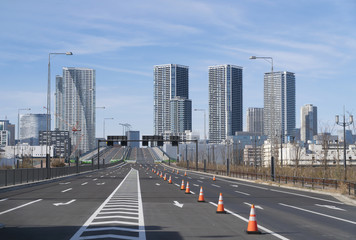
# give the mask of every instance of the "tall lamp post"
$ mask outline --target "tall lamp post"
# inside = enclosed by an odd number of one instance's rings
[[[19,122],[20,111],[26,111],[24,110],[29,111],[32,109],[30,108],[21,108],[19,109],[18,110],[18,121],[17,130],[18,140],[20,140],[20,133],[19,128],[20,120]]]
[[[50,178],[50,164],[49,141],[50,121],[50,117],[51,97],[51,80],[50,63],[51,55],[73,55],[73,53],[71,52],[67,52],[63,53],[49,53],[48,58],[48,79],[47,98],[47,114],[46,118],[47,118],[46,130],[47,134],[46,141],[46,162],[47,174],[47,178]]]
[[[273,119],[274,115],[274,111],[272,113],[272,110],[274,110],[274,95],[273,96],[274,90],[274,85],[273,66],[273,58],[271,57],[261,57],[251,56],[249,59],[253,60],[258,59],[262,59],[270,63],[271,65],[271,86],[270,103],[272,107],[269,109],[270,113],[270,133],[269,133],[271,140],[271,180],[274,181],[275,179],[275,166],[273,152],[274,128]]]
[[[340,122],[339,119],[339,115],[337,115],[335,116],[335,120],[336,124],[343,127],[344,145],[344,170],[345,174],[344,178],[345,182],[347,179],[347,175],[346,177],[347,172],[346,157],[346,126],[351,126],[349,125],[353,124],[353,115],[350,115],[349,118],[349,122],[346,122],[345,115],[345,109],[344,107],[343,122]]]
[[[103,137],[105,140],[105,120],[112,120],[115,118],[104,118],[103,123]]]

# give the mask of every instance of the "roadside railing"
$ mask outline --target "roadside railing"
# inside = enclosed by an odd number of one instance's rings
[[[28,168],[8,169],[0,170],[0,187],[8,186],[12,186],[27,183],[31,183],[40,181],[48,179],[58,178],[70,175],[84,172],[93,171],[97,170],[97,165],[92,164],[90,165],[69,166],[61,167],[54,167],[50,168],[50,172],[45,168]],[[118,164],[124,162],[123,160],[113,163],[105,164],[104,167],[107,168]],[[103,167],[101,164],[101,168]]]
[[[274,182],[278,182],[280,184],[291,184],[294,186],[313,189],[327,189],[331,190],[334,189],[342,192],[347,194],[356,196],[356,182],[343,181],[334,179],[320,178],[295,177],[293,176],[284,176],[276,175]],[[267,174],[255,173],[251,173],[235,171],[230,171],[228,176],[239,178],[251,180],[271,181],[271,175]],[[218,175],[227,176],[227,170],[206,169],[206,172],[211,173]],[[198,168],[198,171],[204,172],[204,168]]]

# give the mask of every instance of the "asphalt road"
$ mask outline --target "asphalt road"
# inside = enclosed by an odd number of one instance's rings
[[[119,239],[170,239],[174,240],[185,239],[354,239],[356,232],[356,207],[347,205],[330,196],[257,184],[245,181],[225,179],[218,176],[214,182],[211,175],[189,172],[184,177],[184,169],[178,174],[166,166],[155,164],[146,150],[139,150],[137,154],[138,162],[134,164],[124,164],[110,168],[39,185],[4,191],[0,191],[0,222],[3,226],[0,230],[0,239]],[[251,205],[255,203],[257,222],[262,235],[247,235],[246,231]],[[219,193],[223,194],[224,206],[228,214],[216,214]],[[153,173],[152,168],[161,171],[172,177],[172,185]],[[179,188],[182,180],[189,183],[192,194],[186,194]],[[197,202],[201,185],[204,191],[205,203]]]

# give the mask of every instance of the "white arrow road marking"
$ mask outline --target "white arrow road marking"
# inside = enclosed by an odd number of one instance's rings
[[[230,185],[233,187],[238,187],[238,185]]]
[[[263,210],[263,208],[261,206],[257,205],[255,205],[255,209],[256,208]],[[249,206],[253,205],[252,204],[245,202],[243,203]]]
[[[57,206],[68,205],[74,202],[75,200],[76,202],[76,199],[72,199],[74,200],[71,200],[65,203],[54,203],[53,205]]]
[[[345,211],[346,211],[346,210],[339,208],[335,206],[329,205],[325,205],[315,204],[316,206],[323,207],[336,210]]]
[[[158,183],[155,184],[158,186],[160,186],[160,184]]]
[[[174,201],[174,205],[178,207],[182,208],[184,204],[182,203],[181,205],[178,201]]]
[[[89,183],[87,182],[85,182],[80,185],[85,185]]]
[[[234,191],[237,193],[238,193],[249,196],[250,194],[239,191]]]
[[[104,185],[106,183],[104,182],[100,183],[95,184],[97,185]]]
[[[62,193],[72,190],[72,188],[71,188],[61,191]]]
[[[60,183],[58,184],[65,185],[70,184],[70,182],[65,182],[67,183]]]

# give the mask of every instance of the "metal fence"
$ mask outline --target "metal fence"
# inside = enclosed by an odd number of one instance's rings
[[[0,170],[0,187],[17,185],[19,184],[30,183],[39,181],[47,179],[57,178],[73,174],[97,170],[99,166],[91,164],[93,165],[85,165],[60,167],[52,168],[48,171],[48,169],[44,168],[26,168],[10,169]],[[118,162],[101,165],[100,168],[107,168],[118,164],[123,162],[122,160]]]
[[[275,175],[275,182],[281,184],[290,184],[301,187],[305,188],[318,189],[331,189],[340,190],[349,194],[347,195],[352,195],[356,196],[356,183],[354,182],[336,180],[336,179],[313,178],[299,177],[287,176],[283,176]],[[251,180],[257,180],[270,181],[272,176],[268,174],[252,173],[240,172],[234,171],[230,171],[228,176],[239,178]],[[219,175],[227,176],[227,171],[225,170],[206,169],[206,173],[207,172]],[[204,168],[199,168],[198,171],[204,171]]]

